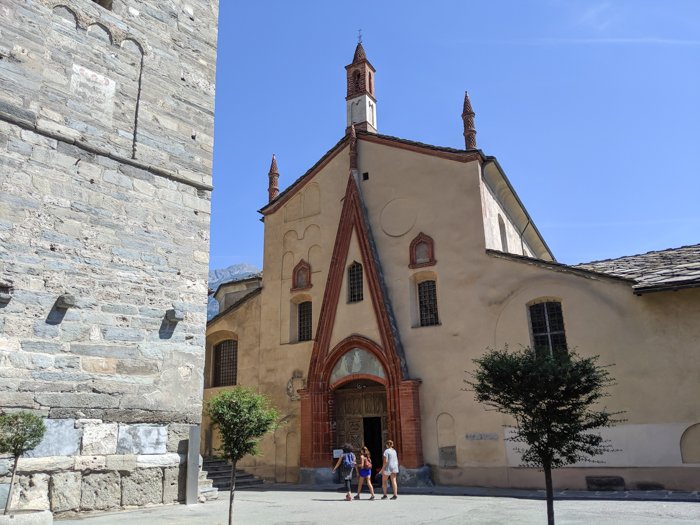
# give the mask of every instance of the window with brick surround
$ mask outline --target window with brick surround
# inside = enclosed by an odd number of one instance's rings
[[[298,304],[298,341],[308,341],[312,340],[312,301],[306,301]]]
[[[112,8],[113,0],[91,0],[95,3],[105,8],[105,9],[112,10]]]
[[[567,344],[561,303],[557,301],[546,301],[530,305],[528,309],[530,324],[530,328],[532,339],[532,345],[534,349],[546,349],[549,353],[567,352]]]
[[[214,370],[213,387],[232,386],[237,384],[237,361],[238,341],[234,340],[226,340],[214,346]]]
[[[363,301],[363,269],[361,263],[354,262],[348,267],[347,276],[348,277],[347,284],[347,303],[353,303]]]
[[[421,231],[418,236],[414,238],[409,247],[409,268],[420,268],[435,265],[437,261],[435,259],[435,248],[433,239]]]
[[[418,284],[418,297],[420,321],[420,326],[431,326],[440,324],[439,322],[436,287],[436,281],[432,280],[426,280]]]

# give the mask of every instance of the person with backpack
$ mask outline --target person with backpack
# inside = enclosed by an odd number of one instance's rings
[[[366,478],[368,487],[371,493],[370,501],[375,499],[374,489],[371,482],[372,464],[370,457],[370,452],[366,446],[361,449],[361,455],[360,462],[361,468],[359,476],[359,483],[357,495],[353,498],[359,501],[363,482]]]
[[[353,470],[357,470],[356,458],[353,452],[353,446],[349,443],[345,443],[343,447],[343,452],[332,472],[334,473],[340,466],[340,476],[344,479],[347,491],[346,501],[351,501],[351,483]]]
[[[397,487],[396,476],[399,472],[399,465],[396,451],[393,448],[393,441],[389,439],[386,443],[386,449],[383,455],[382,477],[383,491],[383,495],[382,500],[387,499],[387,482],[390,478],[393,490],[393,495],[392,500],[397,500]]]

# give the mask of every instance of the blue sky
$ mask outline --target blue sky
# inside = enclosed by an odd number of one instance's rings
[[[437,145],[463,148],[461,111],[464,89],[468,90],[476,114],[477,144],[486,154],[496,156],[559,262],[571,264],[700,243],[700,3],[695,0],[532,1],[270,2],[220,1],[210,268],[222,268],[245,261],[262,268],[263,228],[258,211],[267,201],[267,176],[273,152],[277,155],[282,189],[298,178],[343,136],[345,127],[345,66],[351,62],[360,27],[369,60],[377,70],[375,81],[379,133]]]

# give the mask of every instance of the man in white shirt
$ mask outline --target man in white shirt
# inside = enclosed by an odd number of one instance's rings
[[[399,465],[396,451],[393,448],[393,441],[389,440],[386,443],[386,449],[383,454],[382,478],[383,486],[383,495],[382,499],[387,499],[387,479],[391,478],[391,482],[393,489],[393,494],[392,500],[397,500],[397,487],[396,476],[399,471]]]

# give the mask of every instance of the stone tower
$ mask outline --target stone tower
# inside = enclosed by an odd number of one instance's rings
[[[50,0],[4,0],[0,1],[0,315],[0,404],[5,412],[30,410],[46,419],[47,433],[43,443],[19,463],[19,481],[12,507],[49,508],[56,513],[175,502],[184,498],[189,426],[200,424],[205,337],[218,1],[75,0],[69,3]],[[0,475],[0,485],[10,478]]]
[[[359,42],[356,48],[352,64],[346,66],[347,82],[347,95],[346,99],[347,109],[347,128],[354,124],[356,129],[377,133],[376,101],[374,87],[374,76],[375,70],[368,60],[361,42]]]

